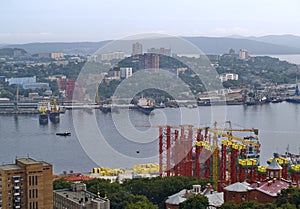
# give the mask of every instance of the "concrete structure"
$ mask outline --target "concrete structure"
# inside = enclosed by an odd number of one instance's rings
[[[162,47],[160,48],[151,48],[147,50],[148,53],[159,54],[167,56],[171,56],[171,49],[167,49]]]
[[[133,44],[132,47],[132,56],[138,55],[142,55],[143,53],[143,48],[142,44],[141,44],[138,42],[137,42]]]
[[[109,61],[117,59],[115,60],[118,60],[123,59],[125,56],[125,54],[126,53],[118,51],[120,52],[113,52],[98,54],[93,55],[89,57],[88,56],[88,61],[97,62]]]
[[[224,73],[226,74],[221,74],[219,77],[219,79],[222,81],[220,82],[225,82],[229,80],[238,80],[238,74],[230,73]]]
[[[139,60],[140,63],[139,64],[140,69],[154,70],[158,70],[159,68],[159,55],[151,53],[145,53],[144,55],[140,55]]]
[[[59,59],[64,58],[64,53],[58,52],[53,52],[55,53],[50,53],[50,58],[55,59]]]
[[[120,77],[123,78],[127,79],[128,78],[132,76],[132,68],[130,67],[125,67],[123,68],[124,67],[120,68]]]
[[[248,51],[244,49],[241,49],[239,52],[239,58],[243,60],[247,60],[249,57]]]
[[[177,193],[173,195],[169,196],[165,203],[166,203],[166,209],[177,209],[179,208],[179,204],[185,201],[191,196],[197,194],[203,195],[207,197],[209,202],[210,207],[208,208],[215,208],[220,206],[224,203],[223,196],[223,192],[217,192],[213,190],[210,184],[209,183],[203,191],[201,191],[201,186],[199,185],[193,185],[193,189],[191,190],[184,189]]]
[[[17,159],[15,164],[6,164],[0,166],[0,208],[12,208],[16,209],[20,208],[25,209],[48,209],[53,208],[53,203],[52,174],[52,165],[47,163],[43,161],[37,161],[30,158],[21,158]]]
[[[49,83],[42,83],[39,82],[35,83],[24,83],[22,86],[23,89],[34,89],[32,90],[39,89],[49,89],[50,87],[49,88]]]
[[[70,189],[55,190],[53,193],[54,199],[54,209],[67,209],[65,208],[72,209],[110,209],[110,202],[108,199],[99,197],[96,195],[87,191],[86,190],[86,185],[84,184],[73,184]]]
[[[23,85],[25,83],[36,83],[36,77],[34,76],[32,77],[23,77],[11,78],[7,79],[7,80],[9,84],[10,85],[14,85],[12,84],[19,85]]]

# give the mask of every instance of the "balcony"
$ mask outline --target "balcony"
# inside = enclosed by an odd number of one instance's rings
[[[19,204],[18,206],[14,206],[15,209],[18,209],[22,207],[20,206]]]
[[[21,198],[17,197],[19,198],[14,198],[14,203],[20,203]]]
[[[13,179],[14,184],[15,183],[19,183],[21,178],[20,176],[14,176]]]
[[[14,196],[20,196],[20,192],[16,192],[15,191]]]
[[[15,191],[16,190],[19,190],[20,188],[20,186],[16,185],[18,186],[14,186]]]

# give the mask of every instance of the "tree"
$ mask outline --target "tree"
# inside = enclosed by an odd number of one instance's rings
[[[154,205],[147,199],[148,200],[140,201],[136,201],[138,202],[128,204],[125,208],[126,209],[157,209],[158,207]]]
[[[64,189],[69,189],[71,185],[72,184],[74,183],[66,181],[64,178],[60,178],[62,179],[56,180],[53,182],[53,190]]]
[[[239,207],[241,209],[259,209],[263,208],[263,205],[260,204],[256,202],[252,201],[249,202],[247,201],[243,202],[239,205]]]
[[[197,195],[193,195],[190,197],[185,201],[179,204],[179,209],[206,209],[209,205],[208,198],[205,196],[198,194]]]
[[[300,205],[300,188],[295,188],[289,187],[291,188],[284,189],[282,190],[280,195],[278,196],[276,200],[276,204],[277,206],[281,206],[288,203],[293,204],[297,206]]]
[[[222,205],[220,208],[221,209],[239,209],[239,207],[235,202],[229,201],[230,202],[226,202],[223,204]]]

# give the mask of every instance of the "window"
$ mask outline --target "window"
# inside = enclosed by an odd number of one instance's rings
[[[6,185],[9,187],[10,187],[10,184]]]
[[[232,195],[232,199],[235,199],[236,196],[234,195]]]
[[[245,197],[247,196],[243,195],[242,196],[242,201],[245,201]]]
[[[35,192],[35,197],[38,198],[38,189],[36,189]]]
[[[2,180],[2,178],[0,178],[0,183]]]
[[[35,176],[35,185],[38,185],[38,176]]]
[[[36,202],[36,209],[38,209],[38,202]]]
[[[11,181],[11,178],[9,177],[6,179],[9,181]]]

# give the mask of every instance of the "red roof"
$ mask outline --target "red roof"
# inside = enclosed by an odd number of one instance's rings
[[[88,181],[93,179],[93,178],[86,176],[78,175],[80,176],[70,176],[65,178],[66,181],[84,181],[84,180]]]
[[[286,180],[282,179],[280,180],[274,179],[272,180],[261,182],[251,184],[250,187],[257,190],[265,193],[272,196],[277,196],[277,194],[280,194],[282,189],[285,189],[289,187],[290,186],[290,182]]]

